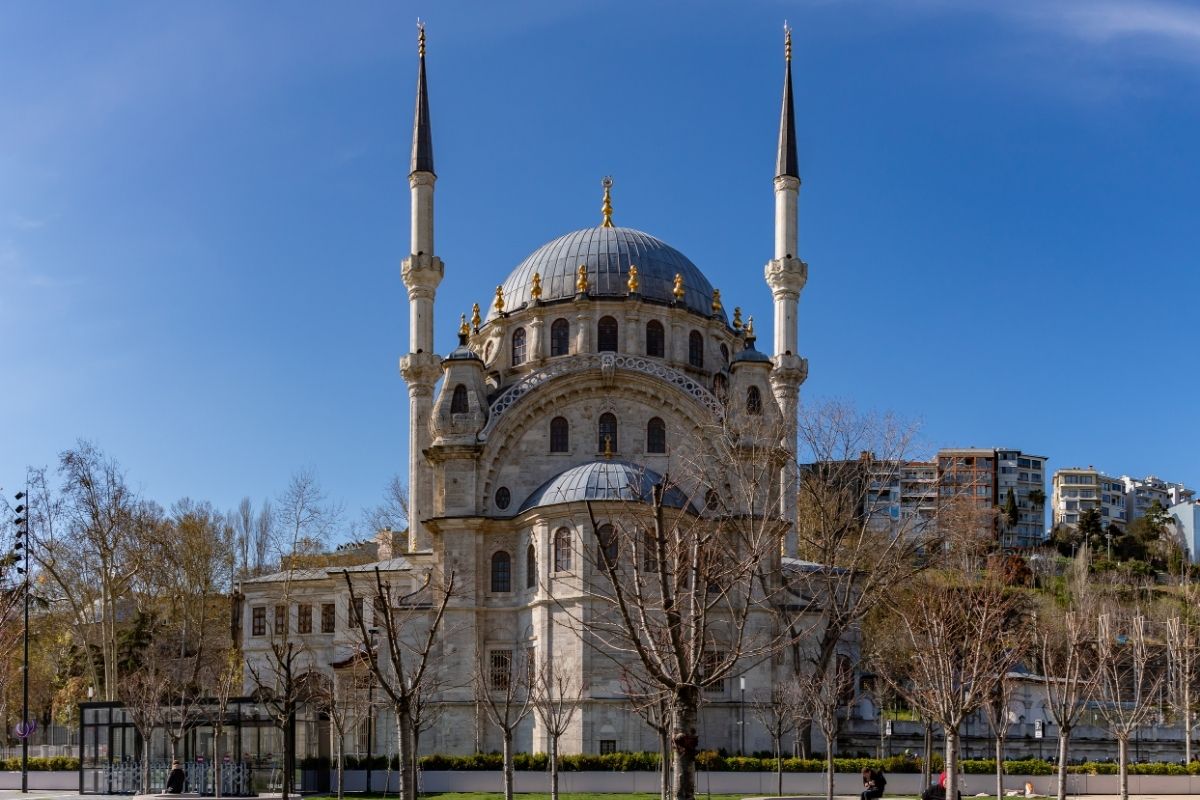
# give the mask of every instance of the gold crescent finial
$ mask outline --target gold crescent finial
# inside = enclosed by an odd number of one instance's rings
[[[683,277],[681,273],[676,273],[674,277],[673,295],[676,301],[681,301],[685,294]]]
[[[753,316],[749,316],[747,320],[744,333],[747,338],[754,338]]]
[[[419,57],[424,59],[425,53],[425,24],[418,18],[417,22],[418,32],[418,43]]]
[[[602,221],[602,227],[606,228],[610,228],[614,227],[612,219],[611,189],[613,182],[611,176],[605,176],[602,181],[602,185],[604,188],[604,195],[602,207],[603,220]]]
[[[460,336],[468,336],[470,332],[465,314],[460,314],[460,324],[458,332]]]
[[[613,458],[612,443],[612,435],[605,433],[605,443],[604,456],[607,460]]]
[[[785,35],[785,61],[790,63],[792,54],[792,30],[785,19],[784,25]]]
[[[471,324],[474,332],[478,333],[481,323],[480,307],[477,302],[473,303],[472,310]]]
[[[586,264],[581,264],[578,269],[577,290],[578,294],[586,294],[588,290],[589,284]]]
[[[719,315],[722,311],[723,307],[720,295],[720,290],[714,288],[712,298],[712,311],[714,315]]]
[[[735,307],[734,311],[734,315],[732,323],[732,327],[735,332],[741,332],[743,325],[741,316],[742,312],[740,307]]]
[[[502,313],[504,309],[505,305],[503,290],[502,286],[498,285],[496,288],[495,298],[493,306],[498,313]]]
[[[540,273],[535,272],[532,277],[531,281],[530,296],[535,301],[539,301],[542,295],[542,290]]]
[[[635,265],[631,265],[629,271],[629,277],[627,283],[628,290],[631,295],[639,292],[640,282],[638,272],[638,267]]]

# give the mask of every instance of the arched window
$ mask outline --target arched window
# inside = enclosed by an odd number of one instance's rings
[[[553,543],[554,557],[554,568],[556,572],[570,571],[572,567],[572,546],[570,529],[562,527],[555,532]]]
[[[720,508],[721,502],[720,496],[716,490],[710,488],[705,495],[705,508],[709,511],[714,511]]]
[[[728,393],[728,380],[724,374],[718,372],[713,379],[713,390],[718,400],[723,402],[727,399]]]
[[[666,453],[666,424],[660,417],[652,417],[647,424],[647,432],[646,449],[648,453]]]
[[[656,320],[651,320],[646,327],[646,341],[645,350],[647,356],[663,358],[665,354],[665,333],[662,324]]]
[[[519,327],[512,333],[512,365],[516,366],[525,362],[526,358],[526,333],[524,327]]]
[[[569,422],[563,417],[559,416],[552,419],[550,423],[550,453],[565,453],[569,451]]]
[[[511,559],[508,553],[504,551],[498,551],[491,557],[491,592],[511,592]]]
[[[650,573],[654,573],[658,571],[659,566],[657,554],[657,540],[654,533],[649,529],[643,529],[641,533],[643,555],[642,566],[643,572]]]
[[[697,331],[693,330],[689,335],[689,364],[694,367],[698,368],[702,368],[704,364],[704,343],[702,335]]]
[[[753,415],[761,415],[763,408],[761,394],[757,386],[752,386],[747,389],[746,406],[747,413]]]
[[[604,524],[597,529],[598,551],[601,559],[599,563],[601,567],[616,566],[618,556],[618,538],[614,527],[610,524]]]
[[[617,425],[617,418],[611,413],[606,412],[599,417],[598,432],[598,451],[603,453],[610,449],[614,452],[618,450]]]
[[[610,316],[606,316],[599,319],[597,331],[598,333],[597,339],[599,352],[616,352],[618,349],[618,326],[616,320]]]
[[[568,321],[562,317],[554,321],[551,326],[551,356],[560,356],[569,354],[570,346],[570,326]]]
[[[468,394],[466,386],[462,384],[457,384],[453,390],[450,409],[451,413],[467,413],[469,409]]]
[[[723,343],[720,346],[720,350],[723,362],[725,366],[729,365],[730,354],[728,346]]]
[[[527,548],[526,567],[526,588],[534,588],[537,584],[538,575],[537,566],[536,552],[534,544],[530,543]]]

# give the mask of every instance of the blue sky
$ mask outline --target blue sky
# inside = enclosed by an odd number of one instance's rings
[[[437,299],[439,351],[452,347],[458,317],[543,241],[599,221],[600,177],[613,174],[616,223],[650,231],[689,255],[733,304],[766,321],[771,308],[761,269],[771,254],[773,162],[781,83],[781,22],[793,23],[801,170],[801,252],[811,271],[801,303],[801,349],[811,362],[805,398],[839,398],[921,420],[925,446],[1013,446],[1050,456],[1052,466],[1085,465],[1200,484],[1196,313],[1200,287],[1200,8],[1182,3],[1103,0],[719,2],[157,3],[4,3],[0,7],[0,301],[0,485],[14,492],[26,464],[46,464],[82,436],[119,458],[141,491],[166,505],[184,494],[225,507],[277,494],[297,467],[312,467],[353,517],[405,469],[407,397],[395,364],[407,345],[407,304],[398,265],[408,250],[407,166],[415,76],[414,19],[428,21],[430,85],[437,172],[437,250],[448,272]]]

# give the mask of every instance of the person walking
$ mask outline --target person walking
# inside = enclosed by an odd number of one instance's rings
[[[172,768],[168,775],[166,783],[165,792],[172,794],[182,794],[184,790],[186,781],[186,775],[181,763],[178,759],[172,761]]]

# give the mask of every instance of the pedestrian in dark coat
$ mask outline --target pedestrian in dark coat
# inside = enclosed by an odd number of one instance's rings
[[[166,783],[166,793],[175,794],[180,794],[184,791],[186,779],[186,774],[179,760],[172,761],[172,768],[168,775]]]
[[[864,790],[860,796],[860,800],[878,800],[883,797],[886,780],[881,770],[877,770],[869,768],[864,768],[861,772],[864,786]]]

